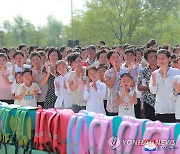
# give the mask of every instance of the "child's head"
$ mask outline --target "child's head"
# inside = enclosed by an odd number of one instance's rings
[[[96,56],[98,60],[99,64],[107,64],[107,51],[105,50],[100,50],[102,51],[98,52]]]
[[[170,60],[170,56],[171,56],[169,51],[165,49],[160,49],[159,51],[158,49],[157,56],[157,62],[160,67],[168,67]]]
[[[87,49],[88,58],[93,59],[95,58],[96,50],[96,48],[92,45],[90,45]]]
[[[0,53],[0,67],[5,67],[7,62],[7,57],[4,53]]]
[[[88,76],[91,81],[94,82],[98,80],[98,71],[96,67],[94,66],[89,66],[86,70],[86,76]]]
[[[132,76],[128,73],[124,73],[123,75],[122,73],[120,80],[120,84],[122,88],[129,89],[132,85],[133,80]]]
[[[22,73],[22,75],[23,83],[28,84],[32,84],[33,80],[33,76],[32,71],[30,68],[25,68]]]
[[[80,69],[84,66],[83,65],[82,59],[80,53],[76,52],[75,52],[71,54],[70,54],[67,59],[68,59],[69,64],[73,67],[72,68],[76,69],[74,70]]]
[[[107,65],[102,65],[104,64],[100,65],[99,65],[97,69],[98,69],[98,72],[100,79],[103,79],[106,71],[107,69]]]
[[[22,72],[16,72],[15,75],[16,82],[19,84],[23,83],[22,74]]]
[[[65,75],[67,72],[67,66],[65,61],[64,60],[60,60],[56,62],[56,71],[61,75]]]
[[[112,50],[108,52],[107,57],[108,61],[110,64],[110,68],[111,68],[113,63],[115,63],[116,66],[120,66],[120,61],[121,63],[120,58],[120,54],[119,53]]]
[[[24,57],[27,57],[28,53],[27,52],[28,48],[27,50],[27,45],[25,44],[21,44],[20,46],[19,44],[18,50],[19,50],[23,53]]]
[[[37,67],[41,66],[41,55],[40,57],[39,53],[36,52],[32,52],[30,56],[30,60],[32,64],[32,66]]]
[[[176,47],[174,48],[173,49],[173,54],[178,55],[176,56],[180,55],[180,47]]]
[[[21,51],[17,51],[13,54],[15,55],[13,56],[16,63],[16,65],[21,66],[23,65],[25,58],[24,60],[24,55]]]
[[[136,55],[133,48],[129,48],[131,49],[127,49],[125,52],[125,53],[124,57],[126,64],[130,64],[135,61],[135,57]]]
[[[149,40],[146,46],[148,47],[146,48],[158,49],[158,45],[156,41],[154,39],[150,39],[152,40]]]

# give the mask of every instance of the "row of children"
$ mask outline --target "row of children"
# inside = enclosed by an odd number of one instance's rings
[[[18,46],[20,51],[15,51],[12,55],[10,49],[6,52],[1,49],[0,58],[0,79],[1,83],[0,92],[0,100],[9,103],[13,103],[25,106],[34,106],[41,105],[45,108],[57,107],[58,108],[71,108],[75,112],[84,109],[98,113],[103,113],[112,116],[117,115],[121,116],[125,115],[136,116],[137,118],[141,118],[141,107],[144,106],[145,118],[153,120],[157,119],[163,122],[175,122],[175,118],[178,121],[180,117],[178,110],[180,103],[180,69],[179,46],[178,46],[172,50],[175,55],[176,53],[176,60],[177,66],[173,65],[174,69],[170,65],[175,63],[171,63],[171,48],[168,46],[157,51],[158,46],[155,40],[150,40],[147,45],[148,49],[140,48],[136,48],[130,45],[120,46],[115,46],[114,50],[109,50],[104,44],[97,48],[90,46],[87,49],[78,47],[74,49],[76,51],[68,50],[64,47],[57,49],[51,47],[38,51],[34,48],[28,56],[27,45]]]

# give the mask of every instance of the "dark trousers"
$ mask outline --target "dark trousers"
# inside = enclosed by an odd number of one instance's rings
[[[175,117],[175,113],[171,114],[156,114],[156,119],[162,122],[167,123],[175,123],[176,122]]]
[[[8,104],[14,104],[14,100],[0,100],[2,102],[4,102]]]
[[[106,115],[109,116],[117,116],[119,114],[117,113],[109,112],[107,111]]]
[[[44,107],[44,102],[37,102],[37,106],[40,105],[43,109]]]
[[[180,119],[176,119],[176,123],[180,123]]]
[[[107,100],[102,101],[104,102],[104,108],[107,116],[107,112],[108,112],[106,108],[107,104]]]
[[[155,111],[154,107],[150,105],[149,104],[144,102],[144,112],[146,120],[147,119],[151,119],[149,120],[155,121],[156,120]]]
[[[136,118],[141,119],[141,102],[140,98],[137,98],[137,103],[138,104],[134,105],[134,110]]]

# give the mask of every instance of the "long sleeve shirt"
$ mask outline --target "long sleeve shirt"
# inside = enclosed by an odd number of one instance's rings
[[[170,114],[175,113],[175,100],[170,98],[169,95],[173,90],[173,79],[175,76],[180,74],[180,70],[176,69],[170,67],[167,73],[167,78],[162,78],[159,71],[161,70],[159,69],[153,72],[156,74],[156,86],[153,86],[152,77],[151,75],[149,86],[151,93],[156,94],[155,109],[155,113],[160,114]]]
[[[90,86],[90,90],[88,93],[87,86],[84,87],[84,99],[87,100],[87,104],[86,109],[87,111],[91,111],[97,113],[101,113],[105,114],[104,104],[103,101],[105,97],[106,91],[106,84],[102,82],[101,83],[98,79],[98,81],[96,81],[97,91],[91,86],[92,84],[91,82]]]

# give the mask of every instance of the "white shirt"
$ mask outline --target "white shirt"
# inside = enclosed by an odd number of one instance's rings
[[[151,76],[149,85],[150,91],[151,93],[156,94],[155,109],[155,113],[162,114],[170,114],[175,113],[175,100],[168,97],[169,95],[173,90],[173,79],[176,75],[180,75],[180,70],[173,68],[170,67],[167,73],[167,78],[162,78],[162,77],[159,72],[161,70],[159,69],[154,71],[154,72],[156,75],[156,86],[153,86],[152,83],[152,76]]]
[[[173,99],[175,99],[176,103],[175,110],[175,115],[176,119],[178,119],[179,121],[180,117],[180,110],[179,112],[180,106],[180,91],[177,96],[174,96],[173,94],[173,90],[170,94],[170,98]],[[176,81],[179,83],[180,83],[180,75],[176,76],[175,76],[173,80],[173,82]],[[173,83],[173,87],[174,89],[174,85]]]
[[[130,102],[129,98],[126,96],[124,96],[123,101],[124,102],[121,102],[120,106],[119,104],[119,109],[118,116],[122,116],[120,117],[125,116],[130,116],[135,117],[134,108],[134,103]],[[132,89],[131,89],[129,93],[131,97],[132,96],[133,97],[135,91]],[[121,96],[122,96],[122,89],[118,91],[120,97]]]
[[[37,83],[33,82],[31,86],[31,87],[26,87],[25,85],[24,83],[20,84],[17,92],[17,95],[20,95],[21,94],[23,90],[23,86],[25,86],[26,88],[26,91],[24,96],[21,101],[21,105],[24,106],[28,106],[37,107],[37,101],[33,91],[31,90],[35,89],[38,90],[38,93],[41,93],[41,91]]]
[[[98,81],[96,81],[97,91],[91,86],[92,84],[91,82],[90,85],[90,91],[88,92],[87,88],[87,84],[84,88],[84,94],[83,96],[85,100],[87,100],[86,110],[89,111],[91,111],[97,113],[101,113],[105,114],[104,103],[103,101],[105,97],[106,91],[106,84],[102,82],[101,83],[98,79]]]
[[[54,83],[55,86],[55,82],[59,84],[60,87],[59,92],[56,88],[56,85],[55,88],[55,95],[58,96],[55,103],[55,107],[62,108],[62,103],[64,102],[65,109],[66,108],[68,108],[72,106],[72,95],[73,97],[72,93],[69,88],[68,78],[68,74],[67,72],[64,76],[60,75],[59,76],[55,78]],[[64,82],[65,84],[67,88],[68,89],[64,89]]]
[[[11,88],[11,93],[17,95],[17,92],[19,85],[16,81],[16,80],[12,83]],[[14,102],[14,104],[19,105],[21,105],[21,101],[17,99],[15,99]]]

